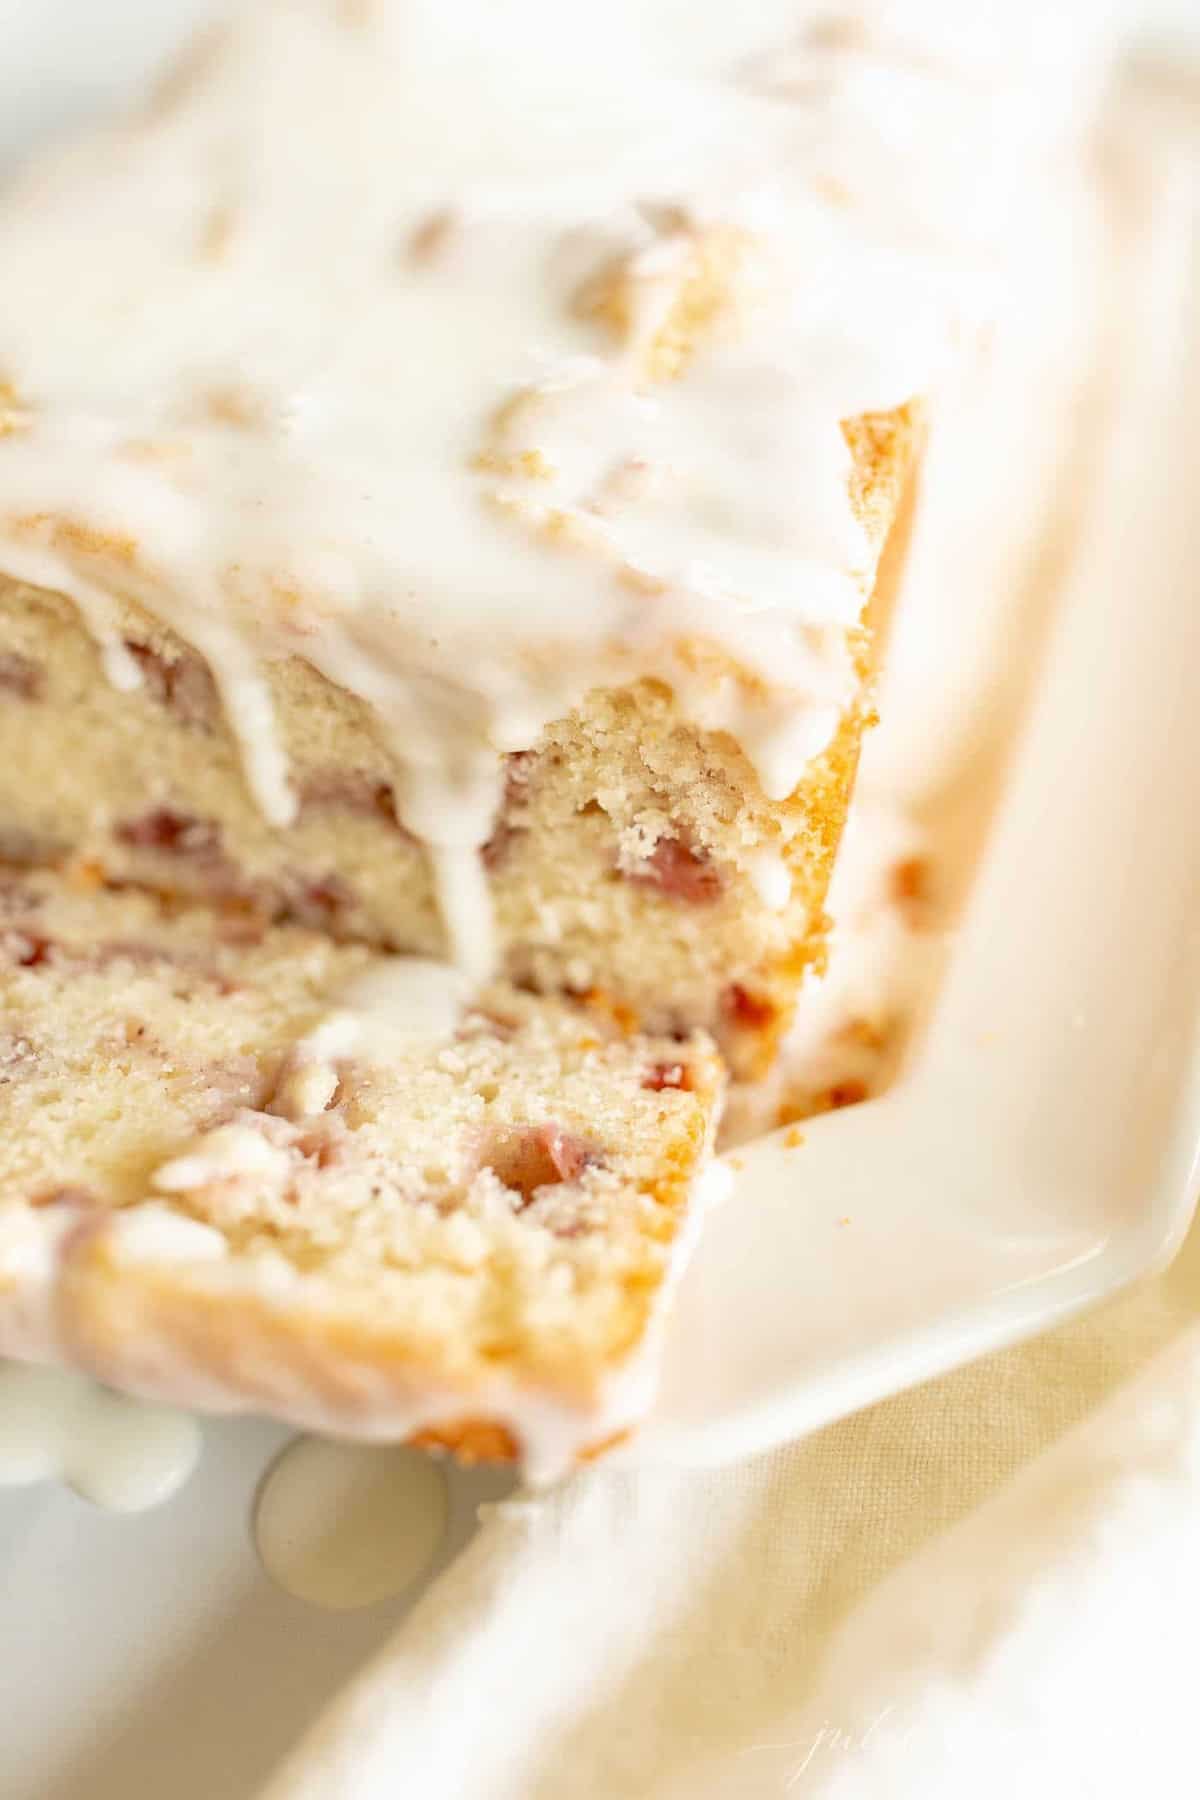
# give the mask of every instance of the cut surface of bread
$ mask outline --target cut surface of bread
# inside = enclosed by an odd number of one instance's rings
[[[498,982],[473,995],[435,965],[381,955],[307,930],[163,906],[144,894],[81,890],[47,872],[17,872],[0,887],[4,1037],[0,1065],[0,1349],[76,1362],[117,1386],[204,1407],[257,1408],[336,1431],[371,1436],[431,1435],[471,1453],[514,1452],[547,1473],[631,1423],[649,1399],[657,1323],[691,1226],[722,1097],[722,1067],[708,1042],[628,1036],[602,1011],[538,997]]]
[[[662,684],[643,681],[624,689],[600,689],[505,759],[503,794],[479,859],[491,902],[501,972],[549,993],[600,990],[649,1030],[707,1029],[740,1075],[762,1074],[791,1015],[802,974],[823,948],[825,896],[870,706],[861,692],[791,794],[769,799],[746,755],[729,735],[697,728]],[[141,609],[121,608],[121,638],[142,679],[132,692],[108,681],[98,647],[71,602],[0,577],[0,854],[32,863],[85,865],[108,880],[309,925],[338,938],[431,957],[449,950],[429,849],[402,824],[396,797],[402,774],[367,705],[297,657],[269,666],[268,689],[300,803],[292,824],[271,824],[247,788],[235,731],[205,660]],[[882,547],[917,448],[916,419],[907,414],[859,423],[854,434],[858,503],[875,543]],[[866,633],[857,652],[866,677]]]

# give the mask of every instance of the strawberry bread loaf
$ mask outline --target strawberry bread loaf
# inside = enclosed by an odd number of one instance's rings
[[[551,1473],[625,1428],[645,1404],[664,1301],[696,1215],[725,1079],[765,1073],[824,940],[826,891],[868,722],[873,627],[941,369],[972,320],[1031,152],[1063,116],[1062,50],[1076,58],[1074,15],[1027,33],[940,0],[818,8],[799,0],[608,0],[599,8],[530,0],[255,0],[236,9],[141,109],[17,175],[0,201],[0,1080],[0,1351],[72,1360],[123,1386],[207,1406],[251,1406],[365,1436],[426,1433],[475,1453],[513,1453]]]
[[[64,865],[404,952],[440,956],[550,992],[596,995],[649,1030],[710,1029],[739,1073],[765,1068],[823,935],[822,903],[868,714],[866,609],[918,448],[920,408],[953,311],[932,218],[875,217],[879,183],[894,178],[866,74],[891,57],[922,122],[910,148],[912,184],[940,196],[925,167],[962,107],[953,83],[777,0],[681,17],[673,0],[597,8],[585,25],[542,0],[501,8],[266,0],[241,11],[140,114],[33,168],[9,191],[0,230],[0,851],[15,861]]]

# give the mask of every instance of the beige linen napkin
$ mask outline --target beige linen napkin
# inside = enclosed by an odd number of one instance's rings
[[[712,1475],[585,1473],[549,1499],[498,1506],[460,1562],[424,1597],[380,1659],[360,1677],[269,1788],[269,1800],[387,1800],[406,1793],[438,1800],[723,1800],[787,1795],[920,1797],[1011,1792],[1021,1779],[1030,1796],[1193,1795],[1200,1780],[1187,1759],[1200,1606],[1200,1236],[1195,1231],[1175,1267],[1087,1319],[886,1402],[779,1452]],[[1152,1777],[1151,1745],[1166,1759]]]

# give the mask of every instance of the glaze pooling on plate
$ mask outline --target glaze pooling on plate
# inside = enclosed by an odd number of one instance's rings
[[[375,1447],[302,1437],[289,1445],[269,1468],[258,1493],[254,1516],[254,1538],[264,1569],[286,1593],[331,1612],[353,1610],[398,1594],[428,1570],[444,1539],[447,1517],[447,1484],[442,1468],[425,1453],[402,1447]]]
[[[495,7],[387,0],[349,11],[330,0],[266,0],[209,41],[191,75],[132,122],[34,172],[11,194],[0,236],[0,568],[75,598],[120,687],[141,678],[122,650],[112,595],[146,606],[209,662],[263,814],[285,825],[297,807],[263,675],[263,660],[297,654],[373,707],[400,769],[396,797],[405,825],[430,846],[457,959],[478,974],[490,960],[487,896],[476,853],[494,824],[500,754],[527,746],[593,686],[663,678],[698,725],[731,731],[755,763],[767,794],[785,796],[829,737],[855,685],[848,640],[870,578],[870,552],[849,498],[850,458],[840,421],[928,393],[962,323],[979,309],[981,270],[1028,149],[1063,112],[1044,103],[1066,32],[1048,21],[1031,60],[999,56],[994,27],[965,27],[952,6],[863,5],[833,14],[790,0],[696,9],[671,0],[619,0],[583,18],[546,0]]]
[[[87,1501],[117,1512],[139,1512],[167,1500],[189,1476],[200,1452],[200,1431],[195,1419],[174,1409],[146,1404],[111,1392],[85,1376],[71,1371],[6,1363],[0,1366],[0,1488],[47,1480],[62,1480]]]

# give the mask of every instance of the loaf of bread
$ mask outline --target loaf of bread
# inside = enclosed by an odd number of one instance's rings
[[[878,182],[885,148],[851,53],[799,4],[705,9],[680,37],[673,0],[618,0],[578,32],[545,0],[462,12],[409,0],[267,0],[247,7],[145,111],[27,173],[0,218],[0,853],[240,909],[572,995],[600,995],[648,1030],[708,1029],[741,1075],[766,1068],[824,935],[823,901],[869,708],[867,606],[919,445],[921,393],[936,359],[927,320],[936,267],[912,225],[879,221],[853,184]],[[921,77],[922,120],[953,87]]]
[[[550,0],[253,0],[232,15],[138,112],[35,164],[6,189],[0,215],[0,791],[5,1010],[0,1052],[0,1350],[75,1360],[120,1385],[201,1405],[255,1406],[342,1431],[440,1439],[557,1468],[626,1426],[646,1402],[656,1332],[707,1165],[725,1077],[766,1073],[824,937],[827,888],[871,708],[871,640],[882,558],[911,493],[930,398],[977,299],[997,224],[1048,115],[1031,64],[1074,27],[1048,20],[1015,56],[1011,31],[950,6],[617,0],[585,9]]]

